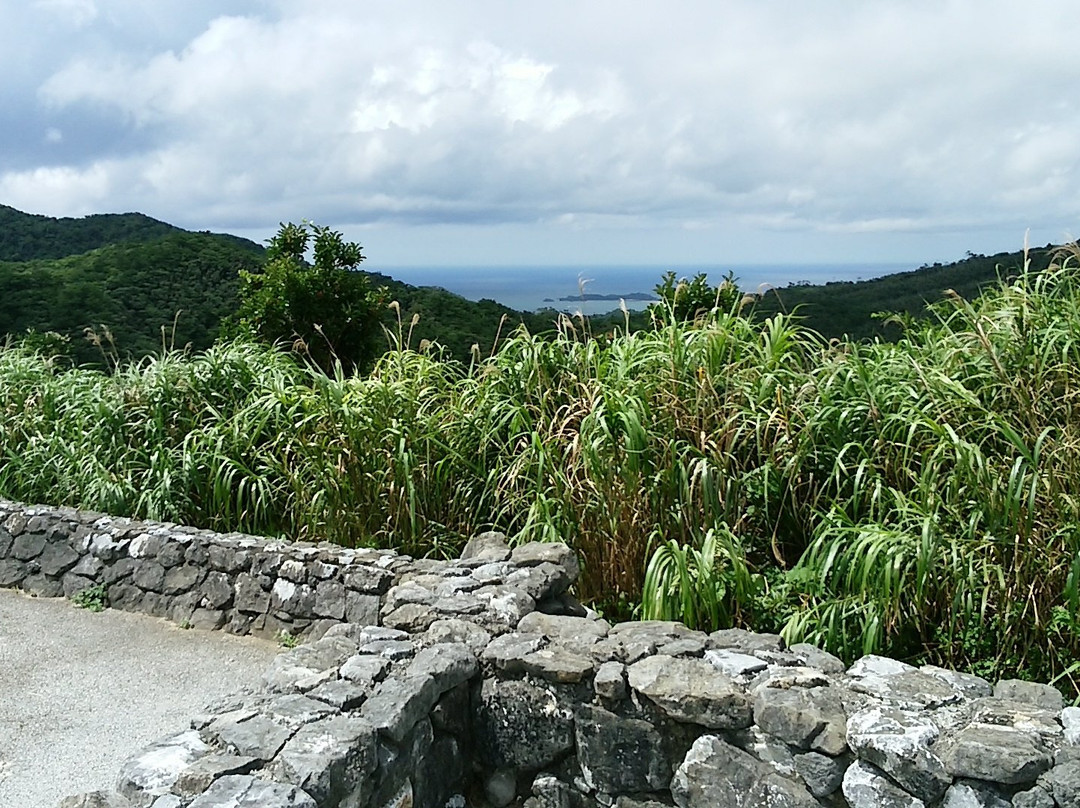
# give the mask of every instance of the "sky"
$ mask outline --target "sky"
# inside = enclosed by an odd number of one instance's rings
[[[1080,229],[1080,21],[1072,0],[668,0],[547,0],[543,4],[489,0],[315,0],[303,3],[262,0],[0,0],[0,203],[51,217],[137,211],[188,229],[230,232],[263,241],[284,221],[313,220],[362,243],[372,269],[392,266],[791,263],[929,263],[1022,248],[1027,230],[1033,245],[1070,240]]]

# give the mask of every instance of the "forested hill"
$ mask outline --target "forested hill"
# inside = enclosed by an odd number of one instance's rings
[[[69,339],[71,356],[80,363],[102,361],[102,352],[85,337],[85,329],[112,334],[113,342],[104,346],[108,353],[113,347],[118,357],[137,357],[160,352],[164,346],[208,348],[217,336],[222,319],[235,310],[238,270],[257,268],[263,261],[261,247],[232,238],[177,230],[150,241],[112,244],[77,255],[19,262],[0,262],[0,334],[24,335],[29,329],[39,333],[56,332]]]
[[[126,242],[144,242],[185,231],[139,213],[101,214],[78,218],[56,218],[22,212],[8,206],[0,205],[0,261],[10,262],[60,258],[80,254],[109,245]]]
[[[79,219],[38,216],[0,205],[0,345],[6,334],[21,339],[30,330],[39,335],[54,331],[69,340],[69,352],[78,363],[104,362],[102,347],[117,358],[142,357],[167,347],[205,349],[219,336],[222,321],[237,310],[238,271],[257,269],[264,259],[265,249],[252,241],[229,235],[187,231],[137,213],[95,215]],[[552,315],[523,314],[490,300],[473,302],[442,289],[411,286],[379,273],[367,273],[374,286],[386,286],[390,298],[399,302],[404,334],[415,348],[424,338],[445,346],[453,356],[468,361],[474,343],[487,354],[499,333],[506,333],[523,321],[535,332],[551,329]],[[99,347],[85,337],[88,328],[100,336],[110,332],[113,343]],[[384,322],[393,334],[398,330],[397,313],[387,310]],[[413,314],[420,314],[419,324],[410,329]]]
[[[881,312],[905,313],[918,317],[927,316],[927,304],[943,300],[946,290],[952,290],[969,301],[1000,280],[1015,277],[1024,267],[1024,253],[1019,251],[988,256],[971,254],[966,258],[950,264],[935,263],[912,271],[897,273],[869,280],[832,282],[822,285],[794,285],[766,292],[755,308],[755,315],[763,319],[781,311],[797,313],[803,324],[829,338],[849,337],[855,340],[876,337],[895,339],[901,332],[896,325],[887,325],[873,314]],[[1030,269],[1037,272],[1045,270],[1052,260],[1057,248],[1049,245],[1029,251]]]

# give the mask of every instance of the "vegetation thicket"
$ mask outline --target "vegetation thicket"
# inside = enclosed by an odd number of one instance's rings
[[[239,307],[233,322],[233,333],[269,343],[290,342],[325,372],[332,373],[337,366],[348,372],[365,369],[379,352],[376,341],[386,303],[386,289],[372,289],[368,276],[356,271],[364,258],[360,244],[345,241],[340,232],[305,221],[301,224],[282,224],[277,234],[270,240],[265,264],[257,269],[240,271]],[[313,255],[312,263],[304,260],[309,248]]]
[[[395,547],[410,553],[453,553],[477,529],[500,528],[516,540],[562,539],[576,547],[586,566],[580,594],[609,614],[682,619],[705,628],[728,624],[781,630],[789,641],[808,639],[848,658],[872,651],[969,669],[990,676],[1071,677],[1080,649],[1080,507],[1074,482],[1080,478],[1080,276],[1075,252],[1041,274],[1025,271],[973,301],[954,293],[933,307],[930,321],[911,321],[897,342],[826,341],[783,313],[759,321],[718,305],[683,321],[673,310],[654,328],[593,339],[586,321],[563,319],[554,337],[512,329],[488,356],[474,351],[468,363],[445,358],[437,345],[416,346],[410,318],[397,323],[393,346],[367,374],[323,373],[282,351],[248,342],[222,342],[202,353],[167,352],[105,372],[77,367],[24,345],[0,351],[0,495],[261,534]]]

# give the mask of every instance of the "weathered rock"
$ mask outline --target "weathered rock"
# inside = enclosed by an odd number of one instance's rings
[[[34,596],[47,598],[58,597],[63,594],[63,587],[61,582],[44,575],[39,574],[37,575],[30,575],[23,580],[21,585],[24,591]]]
[[[23,533],[15,537],[10,554],[16,559],[22,561],[26,561],[37,558],[43,552],[46,545],[46,536],[42,533]]]
[[[339,673],[341,678],[364,688],[371,689],[377,683],[383,680],[390,668],[390,660],[384,657],[375,655],[358,654],[349,658],[340,666]]]
[[[280,577],[274,582],[270,595],[270,610],[284,612],[293,617],[311,618],[317,616],[315,610],[316,595],[314,590],[311,586],[304,584],[296,584]]]
[[[430,675],[424,675],[385,680],[364,703],[361,708],[361,715],[370,725],[394,742],[400,742],[419,721],[430,713],[443,690],[436,678]]]
[[[247,573],[240,573],[237,577],[234,586],[234,601],[236,609],[242,612],[258,614],[263,614],[268,610],[270,602],[269,592],[263,590],[257,579]]]
[[[1056,765],[1039,778],[1038,785],[1052,796],[1055,803],[1062,808],[1080,808],[1080,761],[1075,760]]]
[[[850,808],[926,808],[926,804],[921,800],[904,791],[892,782],[882,771],[871,764],[857,760],[848,767],[845,773],[842,786],[842,792]]]
[[[169,792],[181,773],[193,763],[210,752],[210,748],[200,737],[198,732],[191,730],[159,740],[126,761],[121,768],[117,780],[117,791],[138,808],[149,805],[155,797]]]
[[[37,559],[41,572],[50,577],[56,577],[74,566],[80,560],[80,555],[66,542],[48,542]]]
[[[597,669],[594,679],[594,688],[597,695],[610,700],[620,700],[626,698],[629,692],[626,676],[626,670],[624,664],[617,662],[605,662]]]
[[[173,595],[188,591],[202,582],[207,573],[199,567],[188,565],[183,565],[168,569],[164,577],[162,588],[163,594]]]
[[[461,553],[460,557],[462,561],[466,561],[488,563],[505,561],[510,558],[511,551],[506,541],[506,536],[501,533],[490,531],[473,536],[466,544]]]
[[[509,675],[524,673],[524,658],[530,654],[542,648],[546,643],[541,635],[512,632],[497,637],[490,642],[484,650],[481,656],[482,661],[493,665],[495,669]]]
[[[27,565],[23,562],[13,559],[8,558],[4,559],[0,559],[0,587],[11,587],[17,585],[27,576],[28,572]]]
[[[250,775],[228,775],[217,780],[208,791],[198,797],[190,804],[189,808],[319,808],[315,800],[303,791],[291,784],[269,782]]]
[[[754,705],[754,721],[761,729],[785,742],[802,750],[816,750],[834,756],[843,752],[846,747],[847,719],[838,689],[831,687],[781,689],[775,688],[762,688],[757,690]]]
[[[515,770],[508,768],[500,768],[495,771],[484,780],[484,793],[490,804],[496,808],[503,808],[513,802],[517,794],[517,784]]]
[[[895,707],[914,710],[940,707],[958,702],[962,696],[950,684],[935,676],[921,672],[912,666],[894,660],[870,655],[859,660],[847,671],[851,690],[869,695]]]
[[[418,603],[405,603],[384,616],[383,621],[384,625],[411,633],[418,633],[426,631],[434,622],[440,618],[439,614],[433,607]]]
[[[540,635],[551,641],[570,641],[583,647],[606,636],[611,627],[607,620],[545,614],[537,611],[523,616],[516,629],[520,633]]]
[[[992,688],[989,682],[975,675],[946,669],[931,665],[925,665],[920,668],[920,672],[930,675],[943,681],[966,699],[972,699],[986,697],[992,695]]]
[[[1063,698],[1061,692],[1050,685],[1013,679],[1000,681],[994,686],[993,693],[994,697],[1025,703],[1046,710],[1059,713],[1063,707]]]
[[[747,676],[764,670],[768,667],[768,663],[758,657],[730,649],[719,649],[704,652],[704,659],[719,670],[731,677]]]
[[[375,729],[362,719],[346,716],[332,716],[301,727],[280,752],[274,762],[274,770],[284,781],[300,787],[320,805],[336,805],[356,788],[376,768]]]
[[[805,660],[805,665],[829,674],[842,673],[846,667],[839,658],[812,645],[805,643],[798,643],[788,647],[788,651],[801,657]]]
[[[521,661],[521,667],[524,672],[552,682],[563,683],[574,683],[582,681],[593,674],[593,663],[591,658],[560,645],[551,645],[526,655]]]
[[[1052,757],[1031,734],[1013,728],[982,725],[969,725],[958,732],[942,739],[938,745],[937,751],[947,770],[953,776],[971,778],[1006,784],[1019,785],[1032,782],[1052,765]]]
[[[749,726],[752,721],[752,705],[749,697],[731,678],[703,660],[662,657],[649,657],[629,666],[627,672],[630,687],[653,702],[664,712],[676,720],[696,724],[713,729],[737,729]]]
[[[126,798],[114,792],[96,791],[66,797],[60,801],[56,808],[131,808],[131,802]]]
[[[253,711],[245,711],[239,715],[226,714],[214,720],[201,731],[201,735],[217,743],[233,754],[245,757],[251,757],[263,762],[271,761],[293,734],[292,730],[266,716]]]
[[[841,786],[848,763],[845,759],[832,757],[815,752],[807,752],[794,755],[794,766],[810,792],[817,797],[825,797],[837,791]]]
[[[143,559],[137,562],[132,573],[132,583],[140,589],[158,592],[162,591],[164,584],[166,570],[163,566],[155,561]]]
[[[1046,791],[1042,788],[1037,786],[1029,790],[1016,792],[1012,798],[1012,804],[1013,808],[1055,808],[1055,803],[1054,798]]]
[[[783,651],[786,645],[780,635],[750,632],[743,629],[731,628],[733,629],[720,629],[710,634],[708,638],[708,648],[713,649],[734,649],[745,652],[764,651]]]
[[[662,736],[650,723],[638,719],[622,718],[601,708],[589,705],[583,705],[578,708],[575,724],[577,755],[583,778],[590,789],[611,793],[655,791],[667,787],[672,774],[664,752]]]
[[[177,777],[173,786],[174,793],[189,798],[205,792],[216,780],[224,776],[248,774],[258,767],[260,761],[253,757],[223,754],[209,754],[200,758],[181,772]]]
[[[561,567],[570,583],[577,580],[580,573],[580,566],[576,554],[572,548],[561,542],[532,542],[515,547],[510,557],[511,563],[524,567],[530,567],[548,563]]]
[[[454,618],[447,618],[435,621],[427,630],[422,640],[425,645],[432,645],[444,643],[459,643],[465,645],[477,656],[481,655],[492,640],[491,634],[473,623],[462,619]]]
[[[264,715],[268,716],[274,721],[291,730],[295,730],[304,725],[324,718],[336,711],[327,704],[305,695],[297,694],[289,694],[273,698],[261,708]]]
[[[924,802],[930,803],[940,798],[952,782],[952,772],[930,746],[938,739],[939,730],[929,719],[918,714],[909,714],[895,709],[874,707],[852,715],[848,722],[847,737],[852,750],[864,761],[872,764],[884,772],[905,790]]]
[[[441,694],[472,678],[477,672],[479,668],[475,655],[465,646],[458,644],[441,644],[428,647],[418,652],[408,666],[407,676],[422,676],[429,675],[434,677]]]
[[[1008,795],[996,790],[989,784],[974,780],[960,780],[950,786],[945,794],[941,804],[943,808],[1012,808],[1012,803]]]
[[[800,783],[777,774],[768,766],[747,753],[715,736],[707,735],[697,739],[674,774],[671,784],[671,792],[676,804],[682,808],[713,808],[718,805],[740,808],[820,808],[820,804]]]
[[[549,765],[574,746],[573,712],[560,704],[552,692],[523,681],[502,681],[484,680],[477,700],[474,722],[477,751],[481,764],[489,769],[512,767],[535,771]]]

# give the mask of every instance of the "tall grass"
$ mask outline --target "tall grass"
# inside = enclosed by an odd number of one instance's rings
[[[436,345],[412,351],[403,332],[368,376],[324,376],[276,350],[243,343],[222,344],[203,354],[169,353],[105,373],[68,367],[20,348],[0,350],[0,495],[297,539],[397,547],[411,553],[451,554],[474,531],[497,527],[517,541],[562,539],[576,547],[585,564],[581,595],[613,614],[682,619],[701,626],[744,625],[817,642],[849,658],[873,650],[1000,675],[1069,676],[1080,646],[1080,509],[1075,481],[1080,480],[1080,288],[1074,254],[1039,276],[1026,273],[975,301],[948,299],[897,343],[826,343],[785,315],[757,324],[733,310],[708,312],[691,324],[670,319],[653,330],[592,337],[586,323],[563,321],[554,335],[507,334],[492,355],[467,366],[443,359]]]

